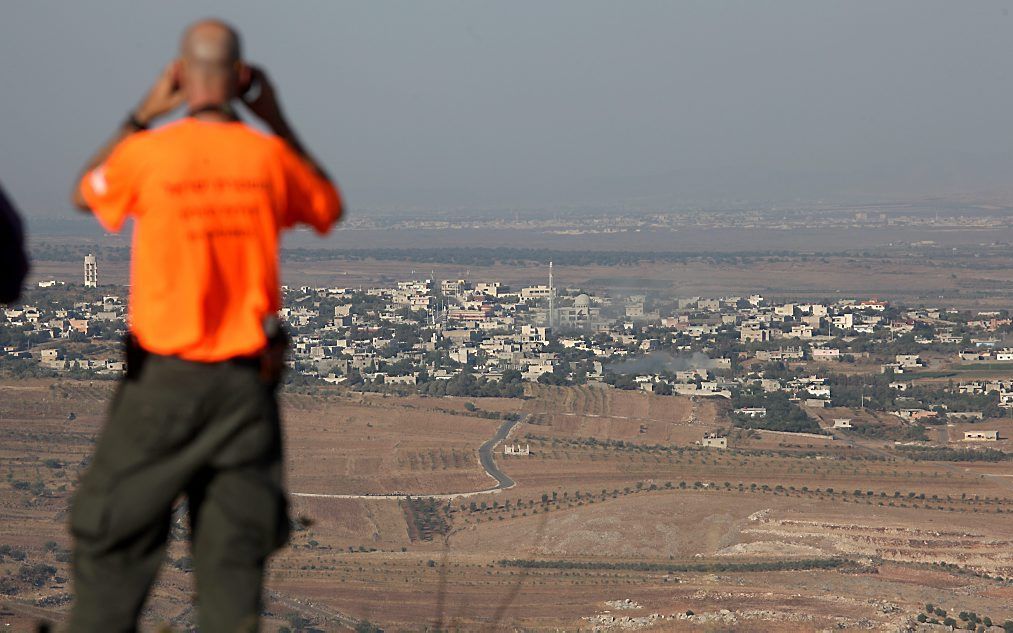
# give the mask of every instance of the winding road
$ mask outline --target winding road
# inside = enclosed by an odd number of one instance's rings
[[[478,450],[480,462],[487,475],[496,481],[496,485],[490,488],[480,490],[454,493],[428,494],[409,494],[405,493],[391,494],[336,494],[291,492],[290,495],[296,497],[341,499],[401,499],[411,497],[427,497],[441,499],[451,499],[486,494],[494,494],[506,489],[512,488],[515,484],[514,480],[504,473],[497,465],[494,458],[494,452],[498,444],[507,437],[516,425],[529,417],[525,416],[518,419],[505,421],[497,430],[493,437],[481,445]]]
[[[507,437],[512,430],[523,418],[519,418],[515,420],[508,420],[501,425],[494,436],[479,448],[479,454],[480,462],[487,474],[497,481],[497,485],[494,489],[507,489],[514,486],[515,482],[498,467],[494,459],[494,451],[496,447],[501,441]]]

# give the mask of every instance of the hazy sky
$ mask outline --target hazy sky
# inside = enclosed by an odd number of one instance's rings
[[[244,32],[247,57],[271,71],[295,126],[340,181],[352,208],[500,208],[629,203],[668,206],[703,200],[736,199],[748,201],[861,195],[917,195],[1005,189],[1013,174],[1013,22],[1008,2],[897,1],[599,2],[594,1],[402,2],[137,2],[6,1],[0,18],[0,180],[28,214],[68,213],[67,188],[80,164],[136,103],[175,50],[179,33],[186,22],[212,13],[231,21]]]

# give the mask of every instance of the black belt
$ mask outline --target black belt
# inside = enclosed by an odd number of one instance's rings
[[[150,358],[155,358],[200,364],[211,366],[225,364],[245,368],[260,370],[262,365],[263,354],[252,356],[238,356],[220,361],[203,363],[199,361],[190,361],[177,356],[155,354],[141,347],[136,338],[129,333],[125,339],[126,361],[126,371],[127,377],[133,377],[139,374],[142,364]]]
[[[239,367],[248,368],[260,369],[262,361],[261,356],[240,356],[227,359],[221,362]]]

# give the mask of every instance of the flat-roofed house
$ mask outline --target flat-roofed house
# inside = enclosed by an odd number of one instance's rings
[[[964,431],[964,441],[996,441],[1000,438],[997,430],[976,430],[972,431]]]

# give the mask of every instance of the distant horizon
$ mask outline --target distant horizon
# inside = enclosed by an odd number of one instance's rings
[[[980,192],[976,194],[924,195],[917,198],[872,196],[847,200],[824,199],[777,201],[770,200],[697,202],[680,205],[661,206],[628,204],[568,205],[521,207],[497,206],[423,207],[415,208],[388,206],[354,209],[349,220],[356,221],[378,219],[397,221],[422,221],[452,218],[473,221],[545,220],[550,218],[579,221],[582,216],[590,218],[606,216],[615,217],[673,216],[701,214],[735,214],[747,212],[765,214],[810,212],[819,214],[834,213],[850,213],[862,211],[922,215],[937,213],[957,215],[1004,215],[1013,212],[1013,194]],[[44,212],[27,214],[29,233],[41,228],[46,233],[79,230],[82,226],[93,227],[96,235],[107,234],[90,213],[75,210],[66,213]]]
[[[267,67],[298,130],[340,183],[352,210],[413,214],[428,209],[676,208],[691,205],[749,205],[970,196],[1013,204],[1013,130],[1007,114],[1013,109],[1013,21],[1005,4],[995,1],[968,4],[906,1],[872,4],[833,4],[783,0],[772,3],[646,2],[622,6],[602,1],[473,5],[454,1],[384,5],[356,2],[298,4],[289,7],[229,0],[216,11],[242,31],[248,58]],[[83,160],[131,109],[175,51],[180,30],[207,10],[196,2],[143,5],[117,0],[100,13],[85,5],[63,5],[57,22],[48,6],[21,2],[8,7],[0,31],[0,50],[8,60],[26,60],[0,66],[0,80],[18,94],[0,103],[4,152],[0,153],[2,183],[33,225],[33,218],[70,214],[67,192]]]

